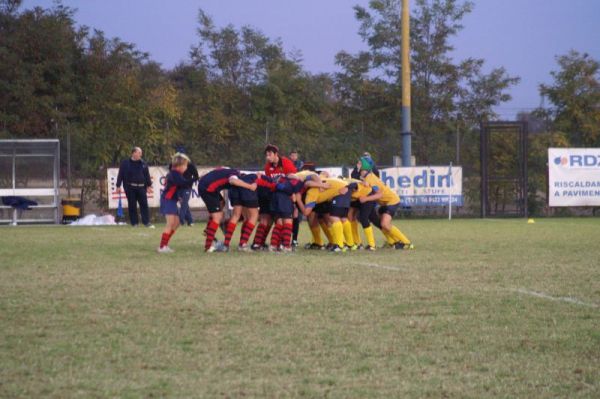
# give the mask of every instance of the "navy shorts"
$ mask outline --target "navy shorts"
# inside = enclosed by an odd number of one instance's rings
[[[334,208],[349,208],[351,203],[351,194],[349,190],[346,194],[341,194],[333,198],[331,202],[331,207]]]
[[[205,204],[207,209],[209,213],[214,213],[219,212],[223,210],[221,205],[223,200],[222,195],[218,192],[209,192],[205,190],[200,190],[199,194],[201,198]]]
[[[271,198],[270,207],[270,212],[274,217],[288,219],[293,217],[294,205],[293,201],[291,200],[290,195],[282,192],[275,192]]]
[[[169,200],[161,197],[160,202],[160,213],[164,215],[178,215],[179,213],[177,205],[177,200]]]
[[[313,210],[316,214],[320,215],[324,215],[330,213],[331,207],[331,202],[324,202],[320,203],[317,203],[314,208]]]
[[[259,214],[263,215],[266,214],[271,214],[270,205],[272,194],[272,193],[268,192],[270,193],[260,193],[258,194]]]
[[[228,195],[231,206],[240,206],[248,208],[258,208],[259,206],[258,194],[254,191],[239,187],[233,187],[229,189]]]
[[[383,205],[379,207],[378,212],[380,215],[384,214],[388,214],[393,217],[395,214],[400,205],[400,203],[396,203],[398,204],[390,205]]]
[[[349,207],[343,207],[333,206],[333,204],[330,211],[330,215],[336,217],[340,218],[344,218],[348,217]]]
[[[354,200],[352,202],[351,200],[350,206],[353,208],[361,209],[359,208],[361,208],[361,204],[359,200]]]

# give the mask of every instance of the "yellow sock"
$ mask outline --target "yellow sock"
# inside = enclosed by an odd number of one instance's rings
[[[313,239],[313,243],[319,245],[324,245],[322,237],[320,233],[320,226],[317,225],[317,226],[310,227]]]
[[[396,242],[400,242],[404,244],[410,244],[410,241],[397,227],[393,226],[390,229],[390,234],[394,239]]]
[[[381,230],[386,239],[387,243],[391,245],[395,244],[396,241],[388,231],[387,233],[384,229]]]
[[[358,226],[358,222],[356,221],[352,221],[351,223],[352,233],[354,244],[358,245],[362,244],[362,241],[359,233]]]
[[[354,241],[352,227],[351,223],[347,220],[343,221],[345,222],[342,222],[343,227],[343,231],[345,242],[349,247],[355,246],[354,245]]]
[[[334,240],[329,227],[326,222],[322,221],[319,222],[319,223],[327,238],[329,243],[333,244],[334,242]]]
[[[367,240],[368,245],[374,248],[375,248],[375,241],[374,234],[372,226],[370,226],[368,227],[363,229]]]
[[[334,244],[338,245],[342,249],[344,245],[344,229],[343,225],[341,221],[337,221],[332,224],[331,228],[334,241]]]

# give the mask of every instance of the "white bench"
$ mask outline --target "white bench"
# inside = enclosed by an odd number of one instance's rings
[[[12,219],[0,219],[0,223],[8,223],[16,226],[18,222],[27,223],[58,223],[58,206],[59,208],[58,199],[58,191],[54,189],[36,188],[38,189],[28,188],[21,189],[16,188],[14,189],[0,189],[0,197],[11,196],[17,196],[26,198],[31,197],[52,197],[52,203],[50,204],[31,206],[32,209],[54,209],[54,218],[50,219],[36,219],[18,218],[19,210],[12,207],[4,205],[0,202],[0,209],[13,209],[13,215]]]

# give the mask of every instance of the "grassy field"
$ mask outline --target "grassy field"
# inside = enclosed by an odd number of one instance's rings
[[[0,227],[0,397],[340,397],[472,397],[600,397],[600,219],[541,219],[530,225],[521,220],[447,220],[402,221],[397,224],[418,246],[414,252],[383,250],[372,253],[333,254],[300,250],[292,254],[203,254],[200,249],[202,225],[182,229],[173,237],[174,254],[159,255],[154,252],[160,238],[160,226],[155,230],[126,227]]]

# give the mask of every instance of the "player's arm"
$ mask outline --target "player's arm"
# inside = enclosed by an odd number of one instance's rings
[[[376,201],[382,198],[383,197],[383,193],[377,186],[373,186],[373,193],[367,196],[361,197],[359,199],[360,202],[363,203],[372,201]]]
[[[243,181],[236,176],[234,175],[229,178],[229,182],[231,185],[247,189],[253,191],[255,191],[257,187],[256,183],[249,184]]]
[[[302,195],[296,195],[295,200],[300,212],[303,214],[306,207],[302,199]]]
[[[191,184],[193,181],[193,179],[188,179],[184,177],[181,173],[175,171],[171,171],[168,175],[167,180],[168,180],[173,184],[180,187],[181,186],[185,186]]]
[[[326,189],[330,188],[330,184],[322,181],[319,177],[318,175],[312,175],[307,177],[307,179],[304,184],[306,187],[313,188],[319,188]]]
[[[279,183],[276,184],[276,190],[282,192],[286,194],[291,195],[293,194],[293,189],[292,185],[288,182],[284,182],[286,181]]]
[[[351,183],[346,186],[341,188],[340,189],[340,194],[343,195],[347,193],[349,191],[351,192],[356,190],[358,187],[359,186],[355,183]]]

